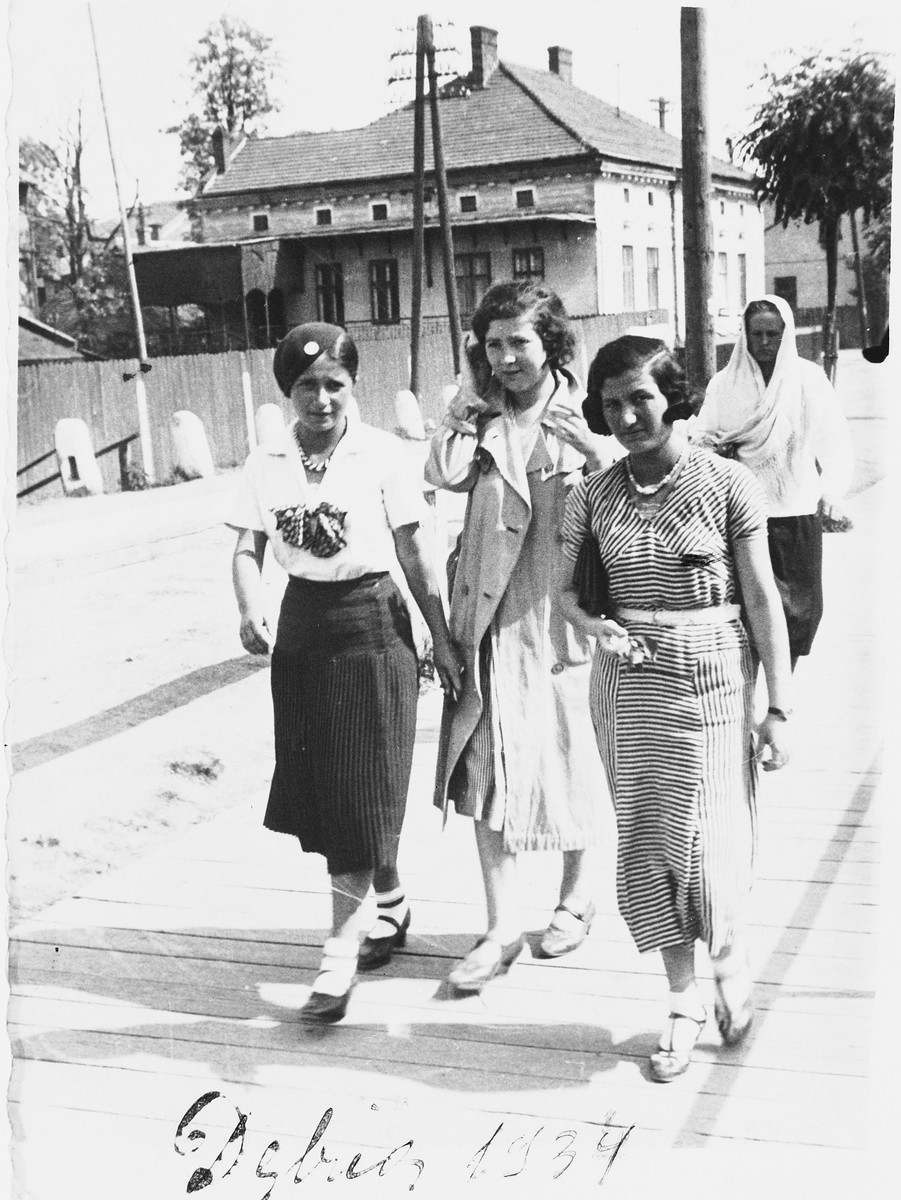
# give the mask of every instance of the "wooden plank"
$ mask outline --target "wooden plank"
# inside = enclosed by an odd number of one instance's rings
[[[10,980],[12,984],[65,981],[77,987],[90,980],[149,980],[159,986],[183,981],[185,974],[201,964],[179,957],[53,945],[18,945],[13,946],[10,959]],[[605,977],[641,974],[641,966],[632,952],[616,955],[589,942],[564,962],[532,958],[527,952],[517,964],[516,976],[532,986],[606,992]],[[755,975],[763,981],[801,987],[869,991],[874,987],[875,965],[867,960],[805,956],[770,950],[765,961],[755,959]],[[421,937],[393,959],[390,976],[420,975],[427,973],[440,982],[456,955],[435,955],[441,947]],[[265,971],[268,979],[291,978],[298,970],[317,971],[321,955],[320,945],[288,945],[270,959]],[[221,979],[221,986],[245,986],[260,979],[260,962],[207,960],[202,967],[206,986]],[[648,978],[659,979],[659,966],[651,960],[643,965]]]
[[[222,961],[280,962],[285,954],[278,939],[234,939],[222,934],[211,939],[185,932],[95,927],[60,929],[55,926],[32,923],[27,934],[10,942],[12,962],[30,945],[60,945],[105,948],[113,950]],[[873,935],[814,930],[755,930],[751,934],[752,960],[760,964],[777,945],[783,953],[801,953],[814,957],[874,960],[877,952],[877,938]],[[564,966],[591,954],[591,966],[597,953],[606,964],[609,955],[618,955],[610,966],[621,967],[628,961],[634,966],[646,961],[620,939],[605,942],[594,928],[581,949],[555,965]],[[418,914],[410,938],[420,938],[423,927]],[[399,951],[394,960],[398,963],[411,948],[418,951],[419,946],[411,942],[406,951]]]
[[[265,937],[273,930],[296,931],[312,928],[318,931],[325,928],[329,918],[326,897],[299,895],[285,898],[278,910],[264,898],[253,903],[245,896],[239,906],[230,900],[228,908],[211,904],[208,899],[188,911],[176,905],[144,904],[76,898],[61,902],[13,930],[16,936],[25,935],[33,925],[112,926],[145,930],[175,928],[182,931],[213,936],[257,929]],[[878,930],[878,909],[875,905],[822,903],[815,896],[789,910],[782,906],[763,907],[755,898],[750,924],[762,927],[831,929],[839,932],[872,933]],[[484,918],[478,909],[461,905],[448,925],[456,934],[469,927],[471,937],[480,933]],[[620,918],[602,915],[596,920],[601,937],[621,937],[622,926]],[[433,928],[437,921],[430,919],[427,924]]]
[[[411,1043],[461,1041],[546,1050],[565,1056],[574,1053],[606,1053],[617,1059],[637,1056],[642,1059],[653,1049],[664,1009],[659,999],[569,996],[549,1015],[548,1005],[521,991],[506,995],[498,989],[482,1003],[438,997],[427,987],[358,987],[348,1019],[323,1043],[321,1032],[302,1025],[297,1014],[308,985],[268,986],[262,998],[227,990],[215,990],[200,1001],[172,991],[137,990],[116,1000],[85,995],[76,1003],[68,993],[53,995],[49,988],[30,996],[17,989],[10,1002],[10,1021],[22,1034],[15,1055],[43,1057],[47,1047],[59,1044],[74,1050],[70,1034],[80,1029],[101,1040],[111,1031],[127,1037],[147,1037],[172,1043],[168,1052],[176,1057],[194,1052],[175,1043],[211,1040],[231,1047],[248,1046],[264,1052],[313,1040],[325,1047],[349,1043],[353,1053],[396,1060],[411,1054],[418,1060],[423,1052]],[[832,1075],[865,1073],[869,1055],[867,1006],[852,1011],[828,998],[804,1012],[793,1011],[777,996],[769,1008],[759,1008],[756,1028],[739,1053],[723,1049],[711,1022],[703,1039],[708,1059],[784,1071],[798,1070]],[[436,1055],[451,1054],[450,1047],[441,1046]]]
[[[622,1093],[646,1091],[646,1059],[657,1035],[644,1031],[625,1033],[617,1026],[572,1038],[563,1045],[542,1043],[539,1028],[532,1031],[496,1029],[493,1036],[479,1026],[467,1026],[459,1039],[449,1026],[438,1032],[341,1026],[325,1035],[296,1024],[263,1025],[219,1021],[178,1025],[167,1037],[165,1030],[72,1030],[45,1032],[15,1024],[11,1030],[24,1081],[35,1063],[76,1063],[101,1069],[108,1067],[152,1075],[203,1075],[211,1069],[234,1081],[261,1082],[261,1071],[269,1071],[274,1082],[306,1070],[324,1070],[332,1063],[351,1069],[388,1062],[397,1076],[409,1068],[433,1068],[442,1076],[501,1072],[515,1079],[582,1086],[599,1072]],[[697,1049],[693,1073],[706,1094],[765,1099],[777,1093],[783,1101],[805,1102],[816,1089],[819,1102],[838,1113],[859,1086],[867,1060],[843,1048],[836,1058],[805,1064],[802,1054],[789,1052],[785,1038],[772,1031],[759,1035],[755,1054],[722,1051],[715,1032],[705,1031]]]

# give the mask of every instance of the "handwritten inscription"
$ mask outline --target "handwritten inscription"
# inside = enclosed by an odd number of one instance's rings
[[[341,1150],[326,1138],[335,1111],[326,1107],[300,1155],[295,1158],[274,1138],[258,1152],[250,1148],[250,1118],[219,1091],[209,1091],[197,1098],[178,1123],[174,1143],[175,1152],[198,1162],[186,1180],[185,1193],[190,1196],[209,1188],[245,1200],[273,1200],[288,1195],[294,1187],[315,1177],[320,1183],[352,1183],[360,1179],[389,1181],[392,1191],[414,1191],[426,1171],[426,1162],[415,1153],[412,1137],[385,1151]],[[512,1179],[520,1176],[551,1183],[573,1171],[578,1158],[588,1181],[602,1183],[634,1127],[616,1123],[612,1112],[600,1123],[569,1129],[539,1124],[522,1133],[505,1121],[499,1121],[493,1132],[466,1160],[454,1165],[444,1160],[434,1165],[443,1177],[455,1174],[461,1182]],[[250,1177],[235,1191],[240,1176]]]

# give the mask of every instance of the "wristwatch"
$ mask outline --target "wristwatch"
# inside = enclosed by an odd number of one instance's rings
[[[786,721],[793,715],[793,709],[784,709],[774,706],[770,706],[767,711],[769,715],[773,716],[782,721]]]

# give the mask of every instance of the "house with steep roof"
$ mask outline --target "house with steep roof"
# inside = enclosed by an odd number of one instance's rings
[[[138,199],[128,210],[126,214],[128,224],[130,247],[135,247],[159,243],[180,245],[190,241],[190,218],[187,210],[189,201],[182,200],[157,201],[146,203]],[[94,223],[94,235],[104,241],[107,246],[114,245],[123,248],[121,217],[117,216]]]
[[[547,72],[509,64],[498,57],[497,32],[477,25],[471,29],[472,70],[441,88],[439,105],[454,239],[455,272],[464,322],[491,282],[512,278],[541,280],[560,294],[573,316],[634,312],[637,324],[664,325],[675,339],[684,331],[682,260],[681,143],[676,137],[572,85],[572,52],[560,46],[549,47]],[[220,134],[214,145],[216,168],[194,201],[201,242],[173,249],[146,247],[134,255],[139,288],[144,305],[201,305],[223,332],[223,345],[273,345],[288,327],[308,319],[327,320],[353,327],[398,324],[410,318],[412,288],[413,148],[414,111],[412,103],[358,129],[248,139],[230,146]],[[746,296],[764,285],[763,220],[754,201],[750,175],[727,161],[712,161],[715,307],[724,336],[731,333]],[[447,316],[434,173],[427,171],[423,318]],[[430,122],[426,120],[426,166],[433,162]]]

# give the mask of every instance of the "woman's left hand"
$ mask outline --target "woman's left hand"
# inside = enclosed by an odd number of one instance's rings
[[[755,758],[765,771],[779,770],[789,762],[791,755],[791,738],[788,723],[775,716],[768,714],[757,728],[757,748]]]
[[[433,656],[436,671],[445,694],[450,700],[457,700],[462,692],[462,678],[464,670],[464,655],[450,639],[433,639]]]

